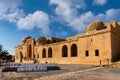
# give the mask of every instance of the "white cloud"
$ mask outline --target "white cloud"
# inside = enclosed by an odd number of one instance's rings
[[[21,2],[21,0],[17,1],[19,0],[10,0],[12,1],[6,0],[0,0],[0,20],[4,20],[2,19],[7,20],[10,22],[14,22],[15,23],[21,18],[25,16],[23,11],[19,9],[18,10],[18,6],[20,6]]]
[[[20,7],[22,3],[22,0],[9,0],[11,1],[7,0],[0,0],[0,20],[4,20],[8,21],[12,23],[15,23],[19,29],[24,29],[28,30],[32,29],[36,27],[44,34],[49,34],[50,31],[48,25],[49,27],[49,16],[45,13],[41,11],[37,11],[32,14],[24,15],[26,14],[22,11],[24,10],[19,9],[19,5]]]
[[[100,13],[96,15],[92,13],[94,12],[89,11],[82,14],[78,14],[78,11],[76,7],[72,5],[71,4],[71,3],[75,5],[75,1],[74,3],[73,0],[58,0],[60,1],[56,0],[50,0],[50,4],[52,5],[56,5],[55,12],[59,17],[60,18],[66,23],[67,23],[68,26],[70,26],[75,30],[79,32],[82,31],[84,31],[87,26],[91,21],[96,20],[106,21],[111,20],[118,20],[118,18],[116,17],[120,16],[120,9],[110,9],[106,11],[104,12],[106,13]],[[80,1],[79,6],[82,6],[84,2],[83,0],[83,2],[79,0]],[[80,7],[79,7],[80,9],[82,8]]]
[[[81,32],[79,31],[84,31],[86,26],[88,25],[88,23],[92,21],[94,17],[93,13],[90,11],[89,11],[85,13],[80,15],[76,18],[74,18],[72,22],[68,23],[69,25],[73,27],[76,31]]]
[[[85,30],[85,29],[90,22],[94,20],[100,20],[106,22],[104,21],[117,20],[119,21],[120,19],[117,17],[120,16],[120,9],[110,9],[108,10],[104,13],[100,13],[96,15],[93,14],[93,12],[89,11],[83,14],[79,15],[78,16],[78,17],[74,19],[71,23],[68,23],[72,26],[73,26],[74,29],[78,31]]]
[[[93,12],[89,11],[85,13],[78,16],[78,18],[76,18],[70,23],[69,24],[74,27],[74,29],[78,31],[85,30],[85,29],[90,22],[94,20],[98,20],[106,22],[104,21],[117,20],[119,21],[120,19],[117,17],[120,16],[120,9],[110,9],[108,10],[104,13],[100,13],[96,15],[93,14]]]
[[[110,9],[104,12],[105,13],[100,13],[96,15],[92,12],[90,11],[80,14],[80,12],[78,12],[78,9],[84,9],[86,7],[85,0],[50,0],[50,4],[52,5],[56,5],[55,12],[58,16],[58,18],[59,18],[66,23],[68,24],[66,25],[73,27],[71,28],[79,32],[85,30],[86,26],[92,21],[96,19],[99,20],[104,21],[113,20],[119,20],[118,17],[119,15],[120,17],[120,9]],[[0,20],[6,20],[10,22],[15,23],[19,29],[24,29],[29,30],[34,28],[38,28],[44,34],[49,34],[50,30],[49,25],[50,22],[49,15],[42,11],[37,11],[33,13],[26,15],[25,14],[22,10],[18,8],[21,4],[22,3],[21,0],[10,0],[12,1],[6,0],[0,0]],[[105,4],[108,1],[106,0],[94,0],[94,4],[98,4],[98,2],[100,6],[101,5]],[[68,35],[64,32],[60,32],[62,33]]]
[[[110,9],[106,11],[105,14],[101,13],[96,16],[96,18],[97,18],[104,21],[115,20],[120,20],[118,17],[120,16],[120,9]]]
[[[107,0],[93,0],[93,4],[97,5],[101,5],[101,6],[107,3]]]
[[[4,19],[8,21],[13,23],[17,23],[21,18],[25,17],[24,12],[21,10],[17,9],[13,12],[8,14],[2,14],[2,16],[0,16],[2,20],[3,19]]]
[[[45,13],[41,11],[37,11],[32,14],[30,14],[24,18],[20,19],[17,24],[18,28],[21,29],[27,29],[25,30],[33,29],[35,27],[39,28],[42,32],[42,33],[46,34],[49,33],[49,26],[48,28],[49,24],[49,16]]]
[[[80,9],[85,7],[85,5],[84,0],[50,0],[50,4],[53,5],[57,5],[56,10],[55,8],[55,13],[58,14],[62,19],[63,17],[66,22],[70,22],[76,17],[78,17],[76,15],[78,14],[77,9]],[[71,15],[72,15],[72,16],[71,17]]]
[[[15,11],[16,8],[21,4],[21,0],[9,0],[11,1],[7,0],[0,0],[0,13],[2,13],[10,11]]]
[[[55,8],[55,12],[59,17],[60,18],[64,21],[70,26],[71,26],[75,29],[79,31],[81,30],[77,29],[78,25],[77,23],[78,21],[78,15],[77,17],[78,13],[77,9],[80,9],[85,8],[86,5],[85,4],[84,0],[50,0],[50,4],[52,5],[56,5],[58,7]]]

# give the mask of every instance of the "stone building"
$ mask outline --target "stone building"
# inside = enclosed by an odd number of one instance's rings
[[[52,37],[48,38],[42,37],[44,36],[39,37],[37,41],[35,41],[35,39],[29,36],[23,38],[23,39],[20,45],[18,45],[15,49],[15,62],[31,63],[34,59],[41,63],[45,63],[46,62],[50,63],[54,62],[60,64],[99,64],[105,64],[117,61],[120,59],[120,23],[115,21],[106,22],[104,23],[100,21],[96,20],[89,24],[87,28],[85,33],[74,35],[76,36],[69,37],[65,39],[63,39]]]

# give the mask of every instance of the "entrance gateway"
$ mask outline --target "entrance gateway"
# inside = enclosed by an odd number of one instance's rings
[[[20,62],[24,62],[22,61],[23,57],[22,52],[20,52]]]

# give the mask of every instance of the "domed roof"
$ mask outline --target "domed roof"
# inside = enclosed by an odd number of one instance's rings
[[[107,28],[104,26],[104,23],[98,20],[96,20],[94,21],[88,25],[88,26],[86,30],[87,31],[99,30]]]
[[[43,36],[41,36],[37,39],[37,43],[40,44],[46,44],[47,43],[47,39]]]
[[[31,38],[33,37],[27,36],[23,38],[22,41],[22,42],[26,42],[26,40]]]

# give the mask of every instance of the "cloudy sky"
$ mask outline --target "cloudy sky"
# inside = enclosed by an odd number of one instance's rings
[[[19,45],[23,37],[28,35],[31,36],[36,39],[40,36],[50,37],[52,36],[61,38],[65,38],[71,36],[73,36],[80,33],[83,33],[88,24],[94,20],[100,20],[104,22],[112,20],[120,21],[120,0],[0,0],[0,44],[2,44],[4,48],[8,50],[11,54],[14,54],[14,50],[15,46]]]

